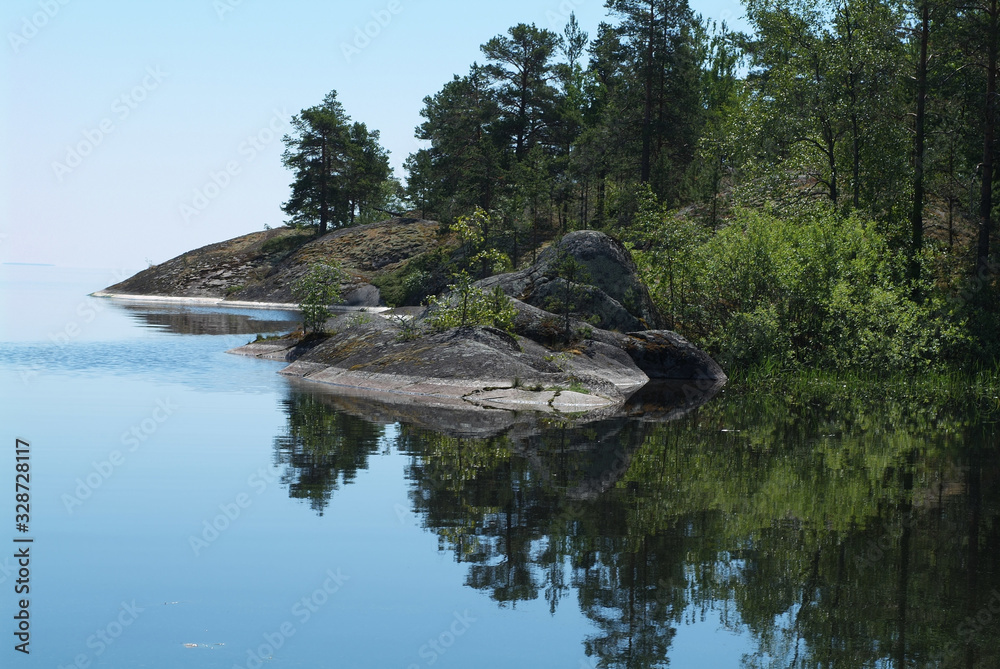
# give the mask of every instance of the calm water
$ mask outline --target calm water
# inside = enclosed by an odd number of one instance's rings
[[[635,416],[578,423],[497,416],[471,417],[340,396],[275,374],[283,365],[224,354],[259,333],[286,329],[289,313],[125,307],[84,296],[115,281],[110,273],[43,267],[0,266],[0,370],[5,506],[0,506],[0,611],[3,666],[80,667],[439,667],[1000,667],[1000,495],[995,404],[959,397],[857,396],[827,388],[777,398],[730,388],[694,409],[704,397],[670,387],[630,408]],[[31,442],[31,656],[13,652],[14,580],[14,440]]]

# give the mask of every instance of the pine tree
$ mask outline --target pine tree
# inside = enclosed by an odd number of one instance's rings
[[[295,173],[291,196],[281,209],[290,216],[288,224],[297,227],[315,226],[320,235],[325,234],[328,228],[352,225],[361,211],[379,203],[384,183],[392,177],[386,151],[378,144],[378,131],[369,131],[363,122],[352,124],[334,90],[324,97],[323,104],[303,110],[291,120],[292,133],[284,137],[285,150],[282,157],[283,164]]]

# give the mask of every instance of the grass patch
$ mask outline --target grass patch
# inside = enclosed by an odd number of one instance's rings
[[[312,232],[298,231],[294,233],[275,237],[263,243],[261,247],[261,253],[265,255],[286,256],[315,238]]]

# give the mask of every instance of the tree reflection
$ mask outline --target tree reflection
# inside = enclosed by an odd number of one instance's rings
[[[383,427],[335,410],[325,403],[322,396],[303,392],[294,391],[282,404],[288,418],[286,434],[275,439],[276,464],[286,466],[280,482],[288,487],[291,498],[308,500],[310,507],[321,515],[338,486],[352,483],[359,470],[367,470],[369,457],[378,451],[384,431]]]
[[[410,503],[443,550],[468,567],[466,582],[505,607],[543,598],[553,613],[571,597],[597,629],[583,641],[583,650],[601,667],[666,667],[678,629],[703,619],[751,639],[753,650],[742,659],[745,667],[1000,667],[1000,488],[995,417],[956,397],[871,396],[819,386],[780,396],[733,391],[675,421],[654,423],[621,417],[581,424],[557,418],[512,426],[488,438],[468,438],[404,424],[393,444],[409,457]],[[277,447],[293,497],[307,498],[321,512],[339,483],[349,483],[379,447],[383,429],[336,410],[318,396],[301,393],[288,400],[289,430]]]

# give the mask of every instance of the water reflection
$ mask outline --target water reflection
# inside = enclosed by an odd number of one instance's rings
[[[245,309],[239,310],[212,311],[207,308],[170,306],[113,302],[116,307],[121,309],[135,322],[140,326],[177,334],[200,335],[237,335],[278,332],[287,332],[294,329],[301,317],[295,312]]]
[[[662,667],[668,664],[675,635],[684,626],[703,618],[752,640],[753,651],[744,658],[745,667],[993,667],[1000,665],[1000,497],[996,418],[961,397],[920,398],[816,389],[778,396],[731,390],[700,408],[686,407],[675,421],[654,422],[621,416],[580,423],[555,417],[481,428],[481,439],[434,428],[434,417],[402,424],[389,445],[382,427],[360,417],[367,406],[381,421],[398,420],[398,409],[296,388],[285,404],[289,430],[274,446],[292,496],[305,499],[320,514],[339,485],[348,484],[382,448],[394,447],[409,456],[410,503],[427,529],[437,535],[440,548],[468,567],[466,582],[505,608],[543,598],[551,610],[577,605],[598,630],[580,642],[597,667]]]
[[[378,452],[383,431],[381,426],[333,409],[325,402],[322,395],[295,392],[281,404],[289,419],[286,434],[275,439],[276,464],[285,466],[281,484],[287,485],[291,498],[307,500],[311,508],[321,515],[338,486],[352,483],[358,471],[367,469],[369,458]]]

